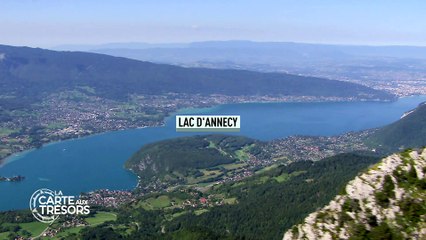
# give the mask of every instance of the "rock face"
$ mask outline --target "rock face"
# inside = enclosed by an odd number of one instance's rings
[[[328,205],[306,217],[303,223],[295,226],[284,234],[284,240],[299,239],[426,239],[426,148],[419,150],[408,150],[399,154],[395,154],[385,158],[366,172],[359,175],[346,186],[344,194],[336,196]]]

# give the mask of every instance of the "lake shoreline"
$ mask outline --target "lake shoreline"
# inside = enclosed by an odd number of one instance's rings
[[[24,155],[47,146],[64,142],[68,141],[72,141],[81,139],[100,135],[120,131],[125,131],[138,129],[149,128],[164,127],[167,120],[171,117],[177,114],[190,114],[194,112],[206,111],[213,110],[218,107],[226,105],[243,104],[269,104],[292,103],[304,103],[308,104],[313,103],[329,103],[370,102],[394,102],[400,99],[408,97],[423,96],[421,95],[416,95],[414,96],[410,96],[398,97],[394,100],[362,100],[364,99],[356,100],[349,100],[345,99],[341,100],[309,100],[305,101],[301,100],[275,101],[251,101],[235,103],[233,102],[213,105],[208,107],[203,107],[199,108],[195,107],[183,108],[171,113],[159,122],[159,124],[154,126],[147,126],[135,128],[129,128],[123,129],[111,130],[100,132],[95,133],[82,136],[78,136],[71,138],[49,142],[44,144],[38,148],[33,148],[25,149],[21,151],[14,153],[0,160],[0,169],[4,166],[11,162],[18,160]]]
[[[34,190],[41,188],[58,189],[76,196],[83,192],[89,192],[97,189],[126,190],[134,189],[137,184],[137,176],[123,166],[125,162],[144,145],[178,137],[200,135],[196,133],[181,133],[175,131],[175,114],[210,114],[223,115],[236,114],[241,115],[243,122],[241,132],[232,134],[244,136],[262,141],[267,141],[294,136],[335,136],[344,133],[379,127],[386,125],[399,119],[404,112],[414,108],[421,102],[426,101],[426,96],[403,99],[393,103],[363,102],[351,102],[341,103],[337,102],[305,103],[252,103],[215,105],[209,108],[186,108],[175,112],[165,119],[165,125],[140,129],[130,129],[105,132],[80,138],[50,143],[39,149],[34,149],[21,154],[0,169],[0,175],[9,176],[19,175],[27,177],[24,181],[17,183],[4,182],[0,184],[0,193],[8,194],[6,199],[0,199],[0,210],[25,208],[29,197]]]

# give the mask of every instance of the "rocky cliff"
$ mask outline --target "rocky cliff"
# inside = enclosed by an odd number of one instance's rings
[[[426,239],[426,148],[418,150],[407,150],[399,154],[394,154],[385,158],[380,162],[359,175],[347,185],[343,194],[337,196],[325,207],[312,213],[300,224],[295,226],[286,232],[284,236],[284,240],[297,239]]]

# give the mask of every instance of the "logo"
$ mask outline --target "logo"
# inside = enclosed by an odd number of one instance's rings
[[[29,203],[31,212],[36,219],[41,222],[46,223],[52,223],[61,215],[86,215],[90,213],[90,207],[86,200],[75,199],[75,196],[67,196],[62,193],[62,191],[55,191],[45,188],[34,191],[32,195]]]

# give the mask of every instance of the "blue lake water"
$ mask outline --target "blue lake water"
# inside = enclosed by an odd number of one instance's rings
[[[137,182],[135,176],[123,168],[124,162],[144,144],[168,138],[198,134],[196,133],[179,133],[175,131],[175,116],[168,118],[164,127],[145,128],[110,132],[93,136],[50,144],[40,149],[27,152],[10,158],[7,164],[0,168],[0,176],[24,175],[26,179],[21,182],[0,182],[0,210],[24,209],[28,208],[28,201],[32,193],[39,188],[49,188],[53,190],[62,190],[65,195],[76,195],[80,193],[102,188],[115,189],[131,189],[135,187]],[[235,104],[223,105],[207,109],[185,110],[184,113],[211,114],[233,114],[241,115],[241,132],[235,133],[262,140],[269,140],[294,135],[334,135],[352,131],[383,126],[399,119],[404,112],[414,108],[421,102],[426,101],[426,96],[414,96],[400,99],[391,103],[366,102],[306,103],[269,103]]]

